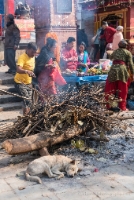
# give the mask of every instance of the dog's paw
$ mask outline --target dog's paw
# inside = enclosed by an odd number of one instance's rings
[[[60,180],[60,178],[62,177],[59,176],[55,177],[55,180]]]
[[[54,174],[49,174],[48,177],[50,178],[54,178],[58,175]]]
[[[56,176],[58,175],[54,174],[50,177],[53,178],[58,177]]]
[[[56,180],[59,180],[64,177],[64,174],[62,174],[58,176],[57,175]]]

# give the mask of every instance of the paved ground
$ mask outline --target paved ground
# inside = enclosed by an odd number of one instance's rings
[[[123,164],[125,165],[114,165],[110,167],[100,169],[99,172],[93,172],[94,166],[85,166],[91,171],[91,175],[81,176],[79,174],[73,178],[66,177],[60,180],[50,179],[46,177],[42,177],[43,182],[42,186],[33,182],[29,182],[25,180],[24,174],[24,170],[25,170],[28,163],[32,160],[36,158],[36,155],[31,155],[15,156],[15,157],[7,155],[3,150],[0,150],[0,200],[26,200],[24,199],[31,200],[100,200],[134,200],[134,163],[130,163],[129,165]]]

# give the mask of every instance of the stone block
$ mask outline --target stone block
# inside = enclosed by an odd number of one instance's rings
[[[102,200],[133,200],[134,198],[134,193],[128,193],[130,194],[122,195],[123,196],[119,195],[114,196],[104,199],[106,198],[102,198]]]
[[[14,191],[16,189],[23,188],[27,188],[29,186],[35,185],[35,183],[34,182],[26,181],[24,174],[23,176],[19,177],[12,177],[5,179],[9,186],[11,186],[12,189],[13,187]]]
[[[1,179],[0,182],[0,193],[4,192],[9,191],[12,189],[6,182],[4,179]],[[1,198],[1,194],[0,197]],[[3,199],[1,199],[1,200],[2,200]]]
[[[20,200],[18,196],[12,191],[8,191],[0,193],[0,199],[3,200],[10,200],[8,199],[13,200]]]
[[[121,176],[117,176],[116,178],[115,176],[115,181],[116,181],[122,185],[129,190],[129,191],[134,193],[134,180],[133,176],[123,176],[125,177]]]
[[[108,180],[104,182],[99,181],[97,184],[91,186],[87,186],[87,190],[88,189],[98,196],[101,198],[99,199],[107,198],[111,197],[111,199],[112,200],[112,196],[113,197],[117,195],[121,195],[122,196],[127,194],[131,192],[130,191],[122,185],[116,182],[117,181],[109,180],[108,182]]]
[[[58,199],[67,200],[99,200],[99,198],[92,192],[85,188],[80,188],[79,190],[75,191],[72,189],[74,188],[70,189],[63,193],[59,193],[56,195],[60,198]]]
[[[24,199],[33,200],[50,200],[48,199],[58,200],[58,199],[55,194],[49,191],[48,190],[46,186],[47,185],[42,184],[44,185],[37,184],[33,186],[28,186],[26,189],[22,190],[20,190],[16,189],[15,192],[19,198],[21,200],[26,200]]]

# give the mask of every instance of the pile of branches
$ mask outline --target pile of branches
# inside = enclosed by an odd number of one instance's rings
[[[36,94],[37,99],[39,99],[37,103],[34,103],[29,114],[30,115],[20,117],[16,120],[13,126],[5,128],[2,135],[0,135],[1,139],[8,139],[21,138],[32,135],[42,132],[48,132],[52,136],[61,134],[69,128],[73,126],[85,127],[88,123],[93,124],[93,128],[108,130],[113,126],[113,119],[110,118],[109,113],[106,109],[105,104],[103,88],[100,86],[96,86],[92,88],[88,85],[80,87],[79,90],[76,88],[72,89],[68,88],[68,90],[58,92],[58,95],[50,96],[46,96],[39,92],[33,89]]]

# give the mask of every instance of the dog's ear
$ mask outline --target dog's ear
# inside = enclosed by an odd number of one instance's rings
[[[73,159],[70,163],[70,164],[74,164],[75,166],[76,162],[75,159],[74,161]]]

